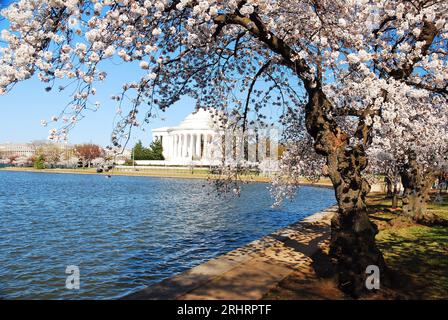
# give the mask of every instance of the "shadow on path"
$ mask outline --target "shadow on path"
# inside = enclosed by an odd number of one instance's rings
[[[253,242],[243,247],[230,252],[157,284],[124,298],[129,299],[226,299],[230,300],[239,299],[247,299],[254,300],[262,298],[291,274],[299,273],[303,279],[314,278],[331,279],[334,273],[330,260],[324,250],[327,246],[330,234],[330,221],[335,211],[334,206],[306,219]]]

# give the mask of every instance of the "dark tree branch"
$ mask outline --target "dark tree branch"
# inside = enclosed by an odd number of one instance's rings
[[[260,68],[254,77],[249,88],[245,104],[243,118],[243,132],[245,132],[246,128],[247,116],[249,108],[250,98],[254,87],[257,80],[266,70],[270,65],[271,64],[271,60],[269,60]]]

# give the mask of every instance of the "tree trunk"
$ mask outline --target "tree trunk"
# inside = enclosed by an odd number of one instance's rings
[[[398,206],[398,194],[397,196],[398,191],[397,191],[396,187],[394,187],[392,197],[392,209],[396,209]]]
[[[426,170],[414,160],[410,160],[409,164],[404,169],[401,173],[401,176],[404,189],[403,198],[403,215],[417,222],[422,221],[426,218],[427,212],[427,203],[429,199],[429,193],[433,184],[436,179],[436,174],[430,170]]]
[[[391,198],[392,198],[392,209],[396,209],[398,206],[398,190],[399,178],[399,174],[395,169],[391,169],[390,171],[389,169],[385,177],[385,181],[387,188],[387,196]]]
[[[326,156],[329,175],[333,184],[338,205],[338,212],[333,218],[331,224],[331,231],[330,254],[336,267],[340,289],[354,297],[358,297],[367,291],[365,283],[367,275],[366,268],[370,265],[377,265],[380,271],[381,280],[385,279],[386,267],[383,257],[375,243],[375,236],[379,230],[368,218],[365,198],[371,187],[362,176],[362,171],[367,167],[367,157],[362,147],[348,147],[348,137],[325,115],[329,103],[322,91],[316,90],[310,95],[310,99],[306,107],[306,123],[308,131],[314,139],[316,152]]]
[[[361,141],[361,147],[355,148],[348,145],[348,135],[341,130],[334,117],[329,116],[334,109],[330,101],[326,97],[322,87],[322,71],[319,65],[317,73],[311,69],[305,60],[297,56],[292,48],[282,40],[269,31],[257,14],[253,13],[249,18],[242,18],[238,15],[222,15],[214,20],[218,26],[231,23],[243,26],[274,52],[283,57],[283,63],[296,73],[301,80],[308,95],[308,101],[305,107],[305,119],[307,131],[314,138],[314,146],[317,153],[326,156],[330,175],[335,191],[339,209],[332,222],[331,231],[331,246],[330,251],[337,265],[340,289],[356,297],[366,290],[365,283],[367,265],[377,265],[381,271],[386,269],[383,257],[375,244],[376,226],[368,219],[365,201],[365,196],[370,187],[362,177],[362,171],[366,168],[367,162],[364,147],[370,143],[371,126],[363,120],[371,115],[366,113],[360,115],[356,135]]]
[[[392,182],[390,178],[386,176],[385,179],[386,188],[387,192],[387,196],[390,197],[388,196],[393,196],[393,191]]]
[[[368,219],[365,197],[370,190],[370,186],[367,182],[361,175],[360,165],[356,165],[356,163],[367,162],[365,156],[353,156],[357,151],[348,152],[343,156],[338,156],[336,166],[332,166],[337,170],[332,170],[331,175],[339,208],[338,213],[332,220],[331,227],[331,231],[330,254],[336,263],[338,276],[339,286],[341,290],[355,297],[359,296],[367,291],[365,286],[366,274],[366,268],[370,265],[376,265],[380,270],[380,275],[385,275],[386,267],[382,254],[376,246],[375,241],[375,236],[378,232],[377,226]],[[330,163],[332,160],[330,156]]]

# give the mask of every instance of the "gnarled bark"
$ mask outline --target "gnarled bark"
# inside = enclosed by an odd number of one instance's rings
[[[387,176],[385,178],[386,189],[387,191],[387,196],[390,197],[393,195],[393,188],[391,179]]]
[[[362,176],[362,171],[367,167],[367,158],[362,146],[348,147],[347,136],[326,116],[325,109],[330,106],[322,91],[315,90],[310,97],[306,110],[307,129],[315,140],[316,151],[326,156],[329,175],[335,188],[335,193],[338,204],[338,214],[332,219],[331,228],[330,254],[336,265],[340,289],[349,294],[356,297],[367,291],[365,285],[367,265],[377,265],[382,276],[386,274],[386,265],[382,255],[375,243],[375,236],[378,231],[377,226],[368,219],[365,198],[371,187]],[[361,126],[362,130],[361,134],[366,134],[365,129]]]
[[[381,253],[375,245],[376,226],[368,219],[366,207],[365,197],[370,188],[368,184],[362,177],[362,172],[368,163],[363,147],[348,147],[348,137],[338,126],[334,119],[327,117],[334,108],[325,95],[321,83],[322,71],[315,75],[305,60],[301,58],[297,59],[298,54],[281,39],[267,29],[260,17],[254,12],[248,17],[235,14],[218,15],[214,20],[217,25],[216,35],[218,35],[224,26],[229,24],[240,25],[282,58],[283,64],[291,69],[301,79],[308,94],[308,102],[305,108],[307,130],[314,140],[316,152],[326,157],[329,170],[329,175],[333,184],[339,208],[338,213],[332,221],[330,253],[336,263],[340,288],[345,292],[355,297],[366,291],[365,283],[367,265],[377,265],[381,271],[387,270]],[[370,138],[370,130],[363,120],[367,114],[356,114],[359,118],[359,123],[356,135],[367,145]]]
[[[385,180],[387,196],[388,197],[392,199],[392,209],[396,209],[398,206],[398,183],[396,177],[391,177],[386,175]]]
[[[394,186],[392,194],[392,209],[396,209],[398,206],[398,191],[396,186]]]
[[[401,173],[401,177],[404,190],[402,201],[403,203],[403,215],[417,222],[428,220],[427,211],[427,203],[429,199],[429,192],[436,179],[437,175],[434,171],[424,169],[422,165],[418,164],[415,159],[411,159],[408,164]]]
[[[393,174],[393,178],[389,178],[391,182],[391,186],[390,195],[388,192],[388,196],[392,198],[392,209],[397,209],[398,205],[398,201],[399,185],[399,175],[398,173],[394,175]]]

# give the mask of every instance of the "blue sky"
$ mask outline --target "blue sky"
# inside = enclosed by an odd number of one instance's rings
[[[46,127],[41,126],[40,120],[48,120],[54,115],[58,115],[70,100],[70,90],[58,92],[57,87],[51,92],[47,92],[43,89],[47,86],[34,78],[17,84],[12,91],[5,95],[0,95],[0,143],[7,142],[26,142],[47,139],[49,129],[53,127],[51,123]],[[98,92],[94,99],[101,102],[101,108],[96,112],[87,112],[85,118],[69,133],[69,143],[75,143],[92,142],[105,146],[109,144],[112,130],[116,107],[116,103],[110,99],[111,95],[119,93],[124,82],[132,80],[138,80],[142,71],[136,66],[130,66],[126,64],[116,65],[111,62],[106,62],[101,68],[108,72],[108,77],[101,85],[97,85]],[[154,119],[150,125],[143,130],[134,128],[130,142],[141,139],[144,144],[149,144],[152,140],[150,129],[165,126],[172,126],[176,125],[194,110],[195,102],[189,98],[183,98],[164,113],[160,112],[158,119]],[[12,0],[0,0],[0,9]],[[6,27],[5,21],[0,22],[0,30]]]
[[[69,96],[72,90],[69,88],[59,93],[57,89],[59,85],[67,82],[56,83],[51,93],[44,90],[47,85],[39,81],[35,77],[19,83],[7,95],[0,95],[0,143],[7,142],[29,142],[35,140],[47,140],[49,130],[54,127],[58,128],[57,124],[51,123],[46,127],[41,126],[41,120],[48,120],[53,116],[57,116],[71,100]],[[69,133],[69,143],[73,144],[84,143],[95,143],[105,146],[109,144],[117,105],[110,97],[120,93],[122,86],[125,82],[138,80],[144,71],[140,69],[136,63],[123,63],[117,57],[112,61],[103,62],[99,69],[106,71],[108,76],[103,83],[96,85],[97,93],[91,100],[101,102],[101,108],[95,112],[87,111],[86,116]],[[137,127],[132,130],[132,136],[127,148],[131,147],[137,140],[142,140],[144,145],[148,145],[152,141],[151,128],[156,128],[164,126],[175,126],[194,110],[195,100],[184,97],[164,113],[159,110],[159,117],[153,120],[143,131]],[[277,109],[264,112],[269,119],[277,119],[281,111]],[[8,26],[6,21],[0,21],[0,30]],[[1,7],[12,0],[0,0]],[[262,87],[266,84],[261,83],[256,85]],[[141,109],[141,115],[146,110]]]
[[[57,115],[70,100],[69,95],[69,90],[61,92],[44,92],[45,85],[34,78],[17,84],[9,94],[0,96],[0,142],[28,142],[34,140],[47,139],[48,131],[52,126],[51,122],[47,128],[40,125],[40,121],[50,119],[52,115]],[[98,92],[95,98],[102,103],[99,110],[95,112],[87,111],[86,116],[69,134],[69,143],[93,142],[105,146],[109,144],[112,130],[116,107],[116,103],[110,99],[111,95],[119,92],[125,79],[138,79],[138,69],[113,66],[106,69],[110,75],[103,84],[98,86]],[[194,110],[194,101],[188,98],[184,98],[163,113],[159,112],[160,117],[156,119],[143,131],[139,129],[133,129],[132,140],[141,139],[144,144],[149,144],[152,139],[150,129],[165,126],[172,126],[176,125]],[[131,77],[134,71],[135,76]]]
[[[70,87],[61,92],[57,89],[60,84],[67,84],[63,79],[55,84],[52,91],[46,93],[45,88],[49,84],[42,83],[34,77],[15,85],[11,91],[4,95],[0,95],[0,143],[7,142],[29,142],[35,140],[45,140],[48,136],[48,131],[52,128],[58,128],[57,123],[49,123],[47,127],[41,126],[41,120],[50,120],[52,116],[57,116],[71,100],[70,95],[72,91]],[[98,101],[102,104],[98,112],[86,111],[85,116],[69,133],[69,143],[73,144],[86,143],[95,143],[104,146],[109,145],[118,103],[109,98],[113,95],[120,94],[122,86],[125,82],[138,80],[145,71],[139,68],[137,62],[131,63],[123,63],[117,56],[114,59],[105,61],[101,64],[100,69],[107,72],[108,76],[104,82],[95,84],[98,93],[89,100],[93,102]],[[195,101],[188,97],[184,97],[165,112],[159,110],[157,118],[152,119],[151,123],[145,126],[144,131],[139,128],[133,128],[131,138],[127,148],[132,147],[138,139],[148,146],[152,140],[151,128],[177,125],[189,114],[195,110]],[[277,119],[281,112],[281,108],[271,108],[263,112],[270,120]],[[261,81],[257,84],[258,90],[266,85]],[[140,110],[141,117],[145,112],[143,104]],[[2,26],[0,22],[0,30]]]
[[[0,0],[0,5],[5,6],[3,5],[7,5],[7,4],[12,2],[12,0]]]

